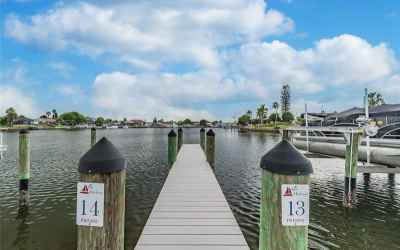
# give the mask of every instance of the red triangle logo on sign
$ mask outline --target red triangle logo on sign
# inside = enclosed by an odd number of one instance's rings
[[[290,188],[288,186],[283,196],[292,196],[292,192]]]
[[[79,193],[88,194],[89,192],[87,185],[84,185],[84,186],[81,192]]]

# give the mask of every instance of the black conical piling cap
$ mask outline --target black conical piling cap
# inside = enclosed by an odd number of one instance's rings
[[[30,132],[26,129],[23,129],[18,132],[21,134],[27,134]]]
[[[182,127],[179,127],[178,129],[178,133],[182,133],[183,131]]]
[[[205,132],[205,130],[206,129],[202,128],[201,127],[200,132]]]
[[[213,130],[211,128],[209,131],[208,129],[207,136],[215,136],[215,134]]]
[[[283,140],[261,158],[260,168],[276,174],[287,175],[308,175],[313,173],[312,163],[291,144],[287,140]]]
[[[104,137],[96,143],[80,160],[79,165],[79,173],[107,173],[116,172],[125,169],[127,162],[120,153],[110,141]]]
[[[168,137],[176,137],[177,136],[173,129],[169,132]]]
[[[96,128],[92,127],[91,130],[92,131],[96,131]]]

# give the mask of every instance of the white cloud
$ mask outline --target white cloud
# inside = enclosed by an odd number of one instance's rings
[[[182,119],[188,117],[194,119],[199,119],[203,118],[212,119],[213,117],[207,110],[193,108],[193,105],[245,98],[252,98],[257,97],[261,99],[265,95],[266,91],[264,87],[257,83],[244,82],[236,82],[231,79],[223,79],[218,73],[200,72],[182,75],[170,74],[149,74],[135,75],[119,72],[113,72],[106,74],[101,74],[96,77],[93,87],[94,91],[93,98],[93,103],[96,107],[106,111],[115,116],[120,117],[127,115],[150,119],[154,114],[169,119]]]
[[[352,86],[363,85],[367,86],[376,84],[383,81],[388,77],[392,76],[397,71],[398,63],[392,51],[384,44],[373,46],[366,41],[358,37],[350,35],[343,35],[333,38],[320,40],[316,43],[315,47],[303,50],[297,50],[286,43],[279,41],[274,41],[270,43],[252,43],[243,45],[238,51],[235,50],[225,55],[225,60],[232,74],[240,72],[244,76],[249,79],[255,79],[265,83],[274,90],[278,90],[283,83],[289,83],[295,92],[304,94],[311,93],[319,93],[329,87],[336,87],[344,90]]]
[[[56,91],[62,95],[65,96],[79,96],[83,95],[83,92],[79,85],[69,84],[61,84],[57,86],[56,87]]]
[[[297,50],[284,42],[276,41],[269,43],[251,43],[243,45],[237,50],[233,50],[221,55],[221,61],[227,66],[222,70],[214,71],[204,70],[182,74],[153,72],[134,75],[120,72],[115,72],[97,75],[94,85],[94,102],[95,106],[119,116],[127,112],[140,116],[148,117],[157,112],[164,117],[183,117],[187,115],[192,115],[196,118],[201,118],[205,111],[194,108],[206,104],[216,104],[246,102],[257,102],[270,104],[274,101],[279,101],[280,90],[283,83],[291,84],[293,103],[293,110],[300,113],[303,109],[305,100],[310,104],[310,109],[320,110],[323,104],[327,111],[339,110],[348,106],[360,105],[362,99],[355,98],[363,94],[354,92],[368,86],[372,87],[379,83],[386,83],[380,90],[390,96],[399,91],[399,76],[395,75],[398,63],[391,50],[383,44],[374,46],[360,38],[348,35],[343,35],[334,38],[322,40],[316,43],[315,47],[303,50]],[[331,97],[314,99],[307,96],[315,97],[319,94],[328,92]],[[188,114],[189,109],[194,112]]]
[[[18,114],[22,114],[28,116],[34,117],[39,114],[37,106],[33,98],[20,91],[19,89],[12,86],[4,85],[0,84],[0,112],[3,113],[10,107],[14,107]]]
[[[63,76],[67,78],[70,77],[73,72],[74,70],[75,72],[75,67],[72,65],[64,62],[58,61],[57,62],[53,62],[49,63],[50,68],[57,71]]]
[[[215,68],[220,66],[218,58],[218,49],[228,45],[249,41],[255,41],[269,35],[282,34],[293,30],[294,24],[292,20],[275,10],[266,10],[266,3],[262,0],[238,0],[234,1],[179,1],[175,3],[168,1],[134,1],[110,4],[76,3],[68,5],[59,5],[45,13],[35,15],[28,19],[23,19],[15,15],[8,15],[5,22],[6,34],[20,42],[28,44],[32,43],[57,50],[78,49],[81,53],[88,54],[92,56],[110,53],[119,56],[123,55],[129,61],[134,63],[141,62],[137,66],[146,68],[148,64],[145,60],[161,63],[187,62],[204,67]]]
[[[95,1],[61,4],[46,12],[27,18],[9,14],[5,22],[6,34],[21,43],[32,44],[63,51],[75,51],[94,57],[99,56],[113,62],[117,60],[133,67],[134,71],[121,72],[117,67],[112,67],[113,72],[99,74],[94,81],[92,99],[95,109],[117,117],[132,116],[151,118],[155,114],[167,118],[182,118],[186,116],[193,118],[212,117],[209,111],[202,107],[206,104],[265,103],[269,104],[279,100],[280,89],[283,83],[291,84],[293,102],[301,107],[293,110],[302,110],[305,99],[316,109],[323,102],[329,110],[343,108],[344,104],[357,105],[355,90],[366,88],[378,88],[391,100],[400,95],[399,78],[399,63],[393,52],[385,43],[373,44],[359,37],[347,34],[319,40],[310,48],[298,49],[282,41],[262,42],[267,36],[284,34],[294,30],[294,22],[283,13],[267,8],[264,0],[194,0],[180,1],[160,0],[150,1],[139,0],[135,1]],[[69,86],[59,86],[59,92],[70,95],[80,91]],[[56,70],[74,71],[61,65],[52,65]]]

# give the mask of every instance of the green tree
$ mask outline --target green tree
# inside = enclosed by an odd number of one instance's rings
[[[5,115],[4,117],[0,117],[0,126],[6,126],[8,122],[7,119],[7,118]]]
[[[192,123],[193,122],[189,119],[187,118],[183,120],[183,124],[186,125],[191,125]]]
[[[294,119],[294,115],[290,112],[286,112],[282,113],[282,120],[285,122],[292,122]]]
[[[250,122],[251,118],[247,113],[245,114],[240,117],[239,116],[238,123],[241,125],[246,125]]]
[[[287,84],[282,86],[281,95],[281,110],[282,114],[286,112],[290,112],[290,86]]]
[[[58,114],[55,108],[54,110],[53,108],[52,113],[53,114],[52,117],[53,119],[57,119],[58,118]]]
[[[385,102],[382,95],[380,93],[376,92],[371,92],[369,93],[368,94],[368,103],[369,107],[373,107],[378,106],[385,104]]]
[[[86,123],[87,121],[85,116],[77,112],[68,112],[60,115],[60,119],[65,122],[71,125],[75,125],[82,124]]]
[[[269,120],[272,121],[274,121],[275,122],[275,126],[276,126],[276,122],[278,121],[281,121],[281,119],[278,113],[273,113],[269,116]]]
[[[105,119],[102,117],[97,117],[95,123],[96,126],[102,127],[104,125]]]
[[[201,120],[200,121],[200,125],[204,127],[207,126],[208,121],[204,119],[203,119]]]
[[[7,109],[6,112],[7,121],[9,126],[12,127],[14,122],[17,118],[18,116],[16,110],[12,107],[11,107]]]

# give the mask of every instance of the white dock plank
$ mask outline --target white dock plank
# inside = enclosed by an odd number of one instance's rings
[[[165,183],[136,246],[134,250],[181,250],[185,249],[202,250],[250,250],[218,183],[211,168],[207,162],[200,145],[188,145],[184,144],[181,149]]]

